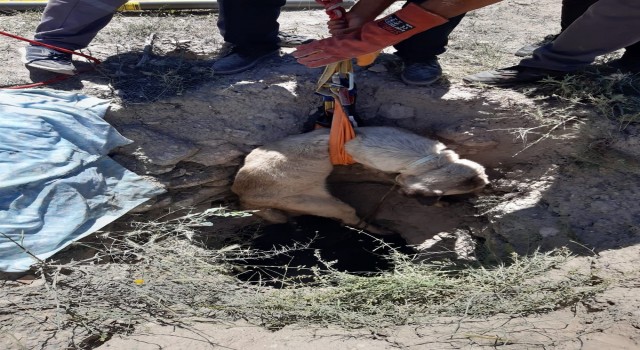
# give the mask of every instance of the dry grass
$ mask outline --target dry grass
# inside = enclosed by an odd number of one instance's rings
[[[622,131],[630,125],[640,122],[640,73],[626,73],[614,70],[606,65],[596,65],[581,72],[569,75],[557,79],[549,78],[535,84],[527,84],[516,88],[538,103],[537,109],[523,110],[518,111],[530,119],[539,121],[536,125],[529,127],[521,127],[506,129],[492,129],[488,131],[508,132],[513,135],[514,139],[522,143],[523,147],[513,153],[513,157],[543,141],[566,137],[566,132],[575,126],[592,125],[605,125],[612,122],[616,131]],[[609,143],[619,136],[614,132],[606,135],[607,139],[596,142],[601,149],[604,144]],[[497,87],[480,84],[475,87],[486,89],[502,89]],[[588,154],[594,150],[585,150]]]
[[[632,123],[640,122],[640,74],[616,72],[608,74],[596,70],[567,76],[563,79],[555,80],[551,79],[544,81],[541,90],[568,102],[574,106],[586,106],[595,108],[598,114],[618,123],[622,130]]]
[[[475,266],[456,266],[445,264],[420,264],[403,255],[394,255],[395,269],[377,276],[369,277],[356,276],[327,268],[326,273],[319,275],[314,288],[304,286],[269,292],[257,299],[256,307],[263,322],[270,326],[279,326],[292,323],[335,324],[350,327],[380,327],[403,324],[425,324],[435,316],[472,317],[494,315],[500,313],[519,315],[552,310],[578,301],[600,290],[603,285],[593,285],[590,276],[575,274],[564,276],[559,280],[531,280],[549,272],[557,266],[566,262],[569,256],[564,250],[544,254],[537,253],[529,257],[514,256],[510,264],[491,267]]]
[[[33,289],[21,296],[22,306],[12,312],[55,310],[54,327],[81,329],[97,343],[107,340],[113,335],[131,332],[136,325],[150,321],[179,325],[192,317],[205,317],[213,321],[243,319],[272,329],[291,324],[337,325],[348,328],[412,324],[424,324],[436,316],[472,317],[505,313],[520,315],[551,310],[578,302],[602,290],[607,285],[590,274],[574,272],[564,273],[554,270],[572,258],[565,250],[523,257],[515,256],[509,264],[494,266],[460,266],[449,263],[427,263],[416,261],[413,257],[393,251],[389,256],[395,268],[368,277],[339,271],[332,267],[333,262],[324,262],[309,269],[310,282],[281,278],[286,288],[277,289],[259,283],[251,284],[238,280],[234,275],[246,260],[293,252],[308,247],[303,245],[270,251],[255,251],[237,243],[216,249],[206,248],[196,241],[203,228],[211,228],[210,216],[248,215],[214,208],[203,213],[192,213],[163,222],[133,222],[128,232],[103,233],[95,241],[78,244],[66,256],[76,256],[78,252],[90,248],[92,255],[81,261],[53,261],[38,265],[37,274],[44,282],[35,294]],[[18,290],[9,290],[7,297],[14,297]]]

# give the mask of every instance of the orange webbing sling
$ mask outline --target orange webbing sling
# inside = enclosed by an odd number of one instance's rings
[[[347,165],[355,163],[352,157],[346,152],[345,145],[351,139],[355,138],[355,131],[344,110],[340,104],[337,105],[334,110],[332,122],[330,131],[329,146],[330,160],[333,165]]]
[[[329,144],[330,162],[335,165],[346,165],[355,163],[354,159],[345,151],[345,143],[355,137],[354,126],[357,126],[354,116],[355,90],[353,68],[351,60],[347,60],[328,65],[319,80],[316,91],[319,95],[323,95],[324,103],[324,112],[326,116],[332,115]],[[331,20],[345,19],[346,11],[341,5],[342,0],[315,0],[324,5],[325,9]],[[357,65],[364,66],[372,64],[380,52],[375,52],[357,58]]]
[[[349,110],[353,109],[353,105],[355,101],[353,77],[353,68],[350,60],[346,60],[340,62],[328,65],[319,80],[317,85],[316,92],[324,97],[324,105],[325,113],[332,114],[332,119],[330,129],[329,146],[330,160],[333,165],[346,165],[355,163],[352,157],[345,151],[345,143],[355,137],[354,124],[356,124],[354,117],[349,115]]]

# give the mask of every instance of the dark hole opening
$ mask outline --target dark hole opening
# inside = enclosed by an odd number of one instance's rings
[[[325,262],[334,262],[331,267],[339,271],[368,276],[392,269],[394,265],[389,256],[394,250],[408,255],[414,252],[399,235],[379,236],[361,232],[343,226],[335,220],[312,216],[302,216],[289,223],[269,225],[263,228],[261,234],[251,242],[249,248],[261,251],[277,251],[277,253],[255,258],[245,259],[239,267],[238,278],[244,281],[268,285],[280,288],[298,283],[312,283],[315,278],[312,268],[317,267],[320,274],[325,273],[327,269]],[[295,241],[300,249],[288,250],[284,247],[292,247]]]

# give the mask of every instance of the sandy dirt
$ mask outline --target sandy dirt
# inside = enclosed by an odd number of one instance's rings
[[[0,346],[4,349],[52,349],[75,348],[130,349],[486,349],[640,349],[640,205],[640,128],[635,122],[624,125],[608,119],[588,105],[548,99],[529,87],[516,90],[467,87],[460,82],[463,75],[518,63],[513,51],[558,31],[560,2],[551,0],[503,2],[468,14],[450,38],[450,45],[440,59],[446,76],[434,87],[412,88],[398,81],[398,63],[388,48],[375,66],[359,70],[359,113],[370,123],[398,126],[441,139],[460,154],[486,166],[492,182],[484,193],[427,206],[394,193],[388,197],[377,213],[377,221],[392,227],[410,244],[424,248],[425,253],[456,249],[456,244],[464,245],[453,257],[497,261],[511,252],[526,254],[539,249],[546,251],[567,246],[577,255],[564,269],[586,271],[611,282],[607,290],[593,298],[538,315],[502,314],[484,318],[435,318],[429,325],[362,330],[287,326],[275,332],[241,322],[222,324],[201,318],[185,320],[180,327],[164,325],[151,317],[128,335],[116,334],[99,341],[78,327],[65,327],[54,310],[40,310],[34,300],[44,287],[39,281],[15,282],[16,276],[5,276],[0,291]],[[139,144],[151,139],[149,149],[184,140],[172,151],[177,163],[187,159],[189,167],[175,166],[171,161],[142,163],[125,150],[113,155],[116,160],[141,174],[152,175],[171,186],[171,196],[155,202],[190,205],[221,201],[229,205],[228,182],[244,154],[257,146],[301,131],[317,101],[312,88],[320,72],[299,66],[289,54],[293,49],[283,47],[281,59],[233,77],[212,76],[210,66],[223,41],[214,25],[216,13],[196,12],[173,16],[138,14],[117,15],[86,51],[103,61],[102,68],[50,86],[56,89],[79,92],[114,101],[107,120]],[[331,185],[336,194],[362,212],[369,212],[390,187],[375,174],[353,169],[335,172]],[[51,76],[27,71],[19,60],[20,42],[0,36],[0,86],[10,86],[45,80]],[[326,15],[320,10],[284,11],[280,20],[282,32],[314,38],[326,36]],[[30,38],[40,16],[39,12],[0,14],[0,29]],[[143,70],[134,68],[151,33],[156,33],[152,59]],[[166,153],[158,152],[157,159],[170,159]]]

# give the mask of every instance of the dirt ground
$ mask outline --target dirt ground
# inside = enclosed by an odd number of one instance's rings
[[[359,108],[369,122],[398,126],[440,138],[461,154],[486,166],[492,182],[489,189],[477,196],[426,207],[393,193],[378,214],[378,220],[394,226],[408,243],[428,248],[443,242],[452,246],[468,239],[472,251],[467,257],[499,257],[515,251],[521,254],[567,247],[577,256],[560,270],[590,273],[594,279],[607,279],[607,288],[597,296],[568,305],[557,305],[553,311],[533,315],[503,314],[480,318],[465,316],[436,318],[428,325],[352,330],[336,327],[304,327],[289,325],[274,332],[242,321],[222,323],[200,318],[184,320],[180,326],[164,324],[153,315],[126,334],[115,333],[101,340],[78,327],[67,327],[53,310],[41,309],[36,301],[43,287],[39,280],[14,281],[18,276],[4,276],[0,289],[0,347],[7,349],[58,349],[69,348],[136,349],[468,349],[492,348],[517,349],[640,349],[640,205],[640,127],[637,120],[618,122],[585,101],[554,99],[531,87],[504,89],[464,86],[460,78],[474,72],[516,64],[520,59],[512,55],[518,48],[559,30],[560,1],[547,0],[506,1],[468,14],[451,36],[448,51],[439,57],[446,77],[434,87],[414,88],[397,81],[397,59],[385,54],[376,65],[360,71]],[[55,89],[80,92],[114,101],[107,120],[121,130],[132,125],[157,125],[166,132],[192,133],[194,140],[206,129],[199,141],[213,148],[233,144],[223,165],[237,166],[239,156],[257,145],[300,131],[304,119],[317,102],[311,88],[318,73],[297,65],[284,47],[281,60],[231,78],[211,75],[210,66],[223,41],[214,25],[217,13],[202,11],[167,15],[145,13],[119,14],[96,38],[86,52],[104,61],[101,69],[49,86]],[[51,76],[27,71],[21,63],[19,49],[24,43],[0,36],[0,87],[38,82]],[[281,32],[313,38],[326,36],[326,15],[320,10],[284,11],[280,18]],[[337,171],[334,186],[344,200],[365,212],[388,188],[367,182],[347,188]],[[0,30],[30,38],[41,14],[37,11],[0,14]],[[254,124],[255,109],[272,114],[271,123],[246,132],[248,141],[241,145],[228,141],[246,134],[210,135],[211,129],[226,131],[230,119],[237,125]],[[132,67],[141,60],[143,48],[151,33],[156,33],[150,72]],[[180,107],[185,115],[203,115],[188,131],[178,126],[185,121],[170,114]],[[600,59],[599,63],[618,56],[619,52]],[[215,164],[213,160],[199,157],[200,162]],[[126,153],[115,159],[125,164]]]

